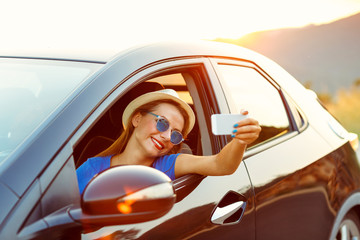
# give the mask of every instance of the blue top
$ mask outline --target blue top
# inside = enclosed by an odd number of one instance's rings
[[[107,156],[103,157],[96,157],[90,158],[85,162],[76,170],[78,181],[80,193],[81,195],[89,181],[96,175],[101,172],[109,168],[110,168],[110,161],[112,156]],[[178,154],[174,154],[162,156],[163,157],[158,158],[153,162],[152,167],[165,173],[171,180],[175,180],[175,174],[174,170],[175,166],[175,162],[179,153]]]

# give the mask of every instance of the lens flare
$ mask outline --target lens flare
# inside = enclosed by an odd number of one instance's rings
[[[129,200],[127,200],[123,202],[119,202],[117,205],[117,207],[118,211],[124,214],[128,214],[132,212],[132,207],[131,205],[136,201],[132,199]]]
[[[135,201],[135,199],[126,199],[126,196],[125,199],[121,200],[117,203],[117,207],[118,211],[124,214],[128,214],[132,212],[132,205]],[[133,193],[133,189],[127,186],[124,187],[124,189],[127,197]]]

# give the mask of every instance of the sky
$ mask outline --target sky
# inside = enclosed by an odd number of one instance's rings
[[[320,24],[333,21],[339,18],[360,12],[360,0],[301,0],[297,1],[285,0],[185,0],[178,1],[168,0],[27,0],[0,0],[0,55],[2,50],[42,48],[48,48],[121,49],[142,43],[174,39],[186,40],[191,39],[239,38],[248,33],[265,30],[292,27],[301,27],[311,24]]]

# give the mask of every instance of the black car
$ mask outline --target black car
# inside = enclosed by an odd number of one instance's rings
[[[355,153],[357,137],[353,138],[323,107],[314,93],[306,89],[278,65],[265,57],[244,48],[226,44],[199,41],[190,43],[167,42],[135,47],[110,57],[59,53],[33,54],[4,54],[0,58],[0,239],[234,239],[358,239],[360,235],[360,167]],[[156,90],[159,86],[174,89],[194,110],[197,120],[181,151],[199,155],[215,155],[232,138],[226,135],[218,136],[212,134],[211,115],[219,113],[238,113],[244,108],[261,124],[262,131],[257,141],[247,148],[243,161],[235,173],[225,176],[186,175],[171,182],[164,174],[152,168],[141,166],[121,166],[104,171],[92,180],[80,196],[75,169],[88,159],[111,145],[123,130],[121,119],[124,108],[135,97],[146,92]]]

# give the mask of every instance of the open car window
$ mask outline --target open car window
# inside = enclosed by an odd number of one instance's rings
[[[198,155],[210,155],[215,153],[219,150],[213,146],[216,138],[211,135],[210,116],[212,113],[217,112],[216,99],[208,97],[208,92],[211,92],[208,76],[204,65],[200,63],[195,65],[182,65],[175,68],[163,68],[138,78],[121,92],[106,106],[103,103],[100,108],[104,109],[95,120],[89,119],[82,130],[84,133],[78,137],[73,154],[76,167],[77,168],[88,159],[95,156],[107,148],[119,137],[123,130],[122,119],[122,114],[128,104],[137,97],[147,92],[168,88],[175,90],[181,99],[188,103],[192,108],[196,116],[196,121],[193,129],[188,135],[182,145],[180,152]],[[194,175],[183,176],[174,180],[173,183],[177,196],[177,201],[180,201],[191,193],[202,180],[205,176]],[[86,124],[89,128],[85,129]]]
[[[196,115],[196,110],[194,104],[194,102],[187,86],[185,79],[184,74],[180,73],[171,73],[167,74],[147,80],[146,83],[156,84],[160,84],[163,88],[168,89],[174,89],[178,94],[181,99],[191,106]],[[201,134],[198,127],[198,122],[197,120],[193,129],[183,143],[180,152],[198,155],[201,155],[202,153],[201,143],[197,140],[201,139]]]
[[[82,138],[75,148],[74,153],[74,158],[76,163],[76,167],[78,167],[89,158],[95,156],[108,147],[119,137],[123,130],[122,119],[122,114],[127,105],[135,98],[147,92],[156,91],[165,88],[170,88],[175,90],[179,94],[180,98],[189,104],[193,109],[197,116],[197,113],[194,102],[187,85],[187,81],[191,78],[193,80],[190,74],[186,74],[183,72],[171,72],[169,73],[165,73],[157,74],[146,79],[130,89],[114,103],[108,109],[87,132]],[[183,143],[181,152],[199,155],[203,153],[201,141],[201,134],[197,120],[194,127]]]

